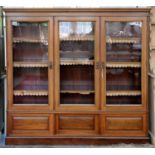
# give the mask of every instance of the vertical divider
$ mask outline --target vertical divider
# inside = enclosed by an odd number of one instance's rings
[[[53,28],[54,32],[54,77],[55,75],[54,82],[54,93],[55,91],[54,96],[54,109],[56,109],[59,105],[59,95],[60,97],[59,93],[60,89],[59,91],[59,73],[60,69],[59,64],[59,52],[58,54],[59,48],[58,50],[59,46],[57,45],[59,45],[58,30],[58,21],[55,17],[54,20],[54,30]]]
[[[53,40],[53,17],[51,17],[49,21],[48,32],[49,32],[48,35],[49,36],[48,43],[48,60],[49,62],[47,63],[52,63],[52,68],[50,68],[52,69],[48,68],[48,95],[50,110],[51,112],[54,108],[54,100],[53,102],[54,94],[54,87],[53,89],[54,83],[54,69],[53,65],[54,67],[54,63],[53,52],[54,54],[53,49],[54,51],[53,47],[53,43],[54,45]]]
[[[55,133],[55,123],[54,119],[55,117],[53,113],[51,114],[50,112],[49,121],[49,131],[51,135],[54,135]]]
[[[13,51],[12,46],[12,32],[11,21],[10,17],[7,17],[6,22],[7,20],[7,30],[6,28],[7,35],[6,33],[7,41],[7,47],[6,45],[7,51],[7,90],[10,90],[8,91],[7,92],[7,99],[8,107],[6,107],[10,110],[12,109],[13,103],[13,53],[12,49]]]
[[[94,71],[95,72],[94,77],[95,75],[94,79],[95,77],[95,101],[97,105],[99,111],[100,109],[100,100],[101,102],[100,97],[100,70],[98,69],[96,69],[96,63],[100,61],[100,44],[99,42],[100,38],[99,40],[100,34],[99,36],[100,32],[100,27],[99,18],[97,18],[95,22],[95,54],[94,52],[95,56]]]
[[[148,105],[148,96],[147,98],[148,94],[148,75],[147,77],[148,71],[148,60],[147,41],[148,38],[147,33],[147,18],[145,18],[147,17],[143,18],[142,35],[142,55],[141,60],[142,58],[141,63],[141,78],[142,76],[141,82],[142,100],[141,98],[142,102],[142,103],[145,108],[146,109]]]
[[[100,61],[102,65],[103,63],[104,67],[104,68],[101,67],[100,77],[101,81],[100,87],[101,87],[100,89],[101,103],[100,102],[101,106],[101,111],[104,111],[105,110],[104,106],[105,108],[106,100],[106,40],[105,25],[105,19],[104,17],[100,17]],[[100,121],[101,135],[105,134],[104,133],[105,124],[104,113],[102,112],[100,116]],[[103,73],[103,78],[102,76]]]
[[[101,42],[101,61],[104,65],[103,76],[104,74],[103,79],[101,74],[100,73],[101,80],[101,110],[106,110],[104,109],[106,102],[106,37],[105,22],[105,18],[103,17],[101,17],[101,31],[100,35],[101,34],[100,38]]]

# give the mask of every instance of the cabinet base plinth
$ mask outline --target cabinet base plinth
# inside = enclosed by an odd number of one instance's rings
[[[125,143],[127,144],[132,143],[136,144],[140,144],[151,143],[150,138],[148,137],[122,137],[124,138],[120,137],[73,137],[75,138],[69,137],[54,137],[50,138],[42,137],[35,138],[29,137],[7,137],[6,140],[6,144],[8,145],[12,144],[17,145],[45,145],[49,144],[54,145],[89,145],[94,145],[111,144]]]

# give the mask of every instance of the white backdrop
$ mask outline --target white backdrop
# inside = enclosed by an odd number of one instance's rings
[[[15,7],[127,7],[144,6],[151,6],[155,5],[155,0],[0,0],[0,6]]]
[[[132,7],[141,6],[139,7],[148,6],[155,6],[155,0],[0,0],[0,6],[13,7]],[[122,148],[118,149],[104,148],[105,149],[99,148],[78,148],[67,148],[69,149],[63,148],[52,149],[48,148],[45,149],[41,148],[35,149],[25,148],[17,149],[19,148],[14,148],[12,149],[0,149],[0,154],[3,155],[10,155],[10,150],[12,155],[25,155],[29,154],[46,155],[73,155],[88,155],[92,155],[96,154],[97,155],[101,154],[106,155],[104,154],[113,155],[118,155],[116,154],[123,155],[129,155],[133,154],[146,155],[146,154],[153,155],[155,154],[153,149],[142,149],[138,148],[134,149],[127,148],[123,149]]]

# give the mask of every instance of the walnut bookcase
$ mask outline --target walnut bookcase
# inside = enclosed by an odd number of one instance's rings
[[[139,8],[111,9],[28,9],[5,8],[7,28],[7,83],[8,87],[7,126],[7,136],[6,140],[7,144],[76,144],[91,144],[123,142],[144,142],[148,141],[148,96],[147,92],[148,88],[147,80],[148,52],[148,23],[149,9]]]

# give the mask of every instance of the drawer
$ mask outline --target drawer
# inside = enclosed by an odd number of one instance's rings
[[[48,130],[49,126],[48,121],[49,123],[48,117],[44,116],[45,117],[29,116],[16,116],[14,117],[13,118],[13,130]]]
[[[97,115],[85,114],[57,114],[56,117],[56,133],[59,134],[67,134],[72,135],[72,134],[76,135],[91,134],[97,134],[98,132],[98,117]]]
[[[50,123],[52,123],[53,125],[54,121],[52,119],[54,118],[48,114],[27,114],[17,113],[15,114],[8,114],[8,124],[9,128],[8,133],[9,134],[21,136],[42,136],[50,134],[50,130],[51,132],[52,130]]]
[[[122,114],[114,113],[112,114],[107,114],[103,116],[102,114],[102,118],[103,122],[102,123],[104,124],[103,129],[103,134],[107,135],[108,136],[145,136],[146,134],[147,127],[146,114]]]

